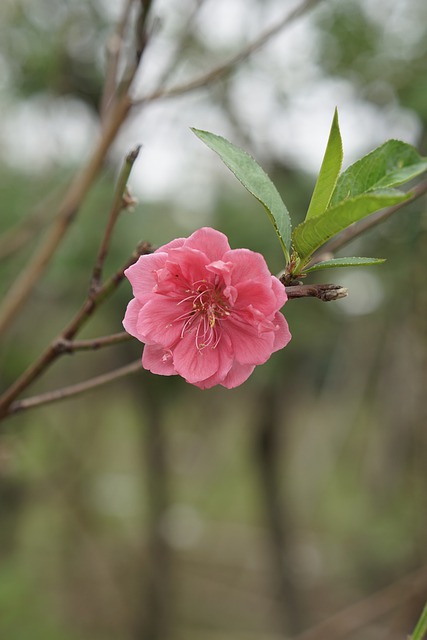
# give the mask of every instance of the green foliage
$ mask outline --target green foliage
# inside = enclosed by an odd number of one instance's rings
[[[424,640],[427,634],[427,604],[426,604],[419,620],[414,631],[414,632],[410,638],[410,640]]]
[[[293,232],[293,245],[302,265],[306,264],[314,252],[335,235],[349,226],[376,211],[388,206],[394,205],[407,199],[411,196],[394,189],[390,189],[362,194],[344,201],[336,206],[329,209],[322,215],[308,220],[299,225]]]
[[[344,258],[336,258],[320,262],[310,267],[305,269],[305,273],[308,273],[325,269],[335,268],[352,267],[370,266],[383,263],[385,262],[385,259],[372,258],[360,257],[348,257]]]
[[[393,188],[411,180],[427,170],[427,158],[421,157],[413,146],[397,140],[390,140],[352,165],[338,177],[343,157],[342,144],[337,110],[335,110],[326,150],[305,220],[295,228],[291,237],[291,222],[289,214],[274,184],[252,157],[222,137],[208,132],[193,129],[194,133],[208,146],[215,151],[245,187],[264,207],[276,231],[288,264],[292,237],[293,256],[292,275],[330,268],[349,266],[365,266],[382,263],[382,259],[362,258],[329,260],[304,271],[305,266],[310,262],[313,253],[333,237],[354,223],[383,208],[401,203],[410,198],[410,195]]]
[[[427,170],[427,159],[420,156],[414,147],[406,143],[396,140],[390,140],[385,143],[349,167],[339,178],[331,200],[331,207],[345,200],[374,190],[395,187],[411,180]]]
[[[334,191],[341,168],[343,157],[342,143],[338,120],[338,113],[336,108],[327,145],[327,146],[319,174],[306,217],[308,219],[321,215],[329,205],[332,195]]]
[[[222,137],[206,131],[197,130],[193,128],[192,131],[208,146],[219,155],[222,160],[238,179],[245,188],[263,205],[274,227],[287,260],[289,260],[291,237],[291,221],[288,211],[275,186],[265,172],[251,156]]]

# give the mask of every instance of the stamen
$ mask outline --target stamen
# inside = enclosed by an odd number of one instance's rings
[[[190,294],[177,303],[177,306],[186,303],[191,303],[191,309],[189,309],[177,317],[175,321],[184,321],[181,331],[181,338],[188,333],[194,332],[196,348],[200,351],[208,347],[215,349],[219,343],[222,335],[220,324],[220,320],[230,315],[229,307],[227,303],[224,299],[221,291],[218,286],[219,278],[215,277],[215,283],[209,283],[205,278],[194,282],[191,289],[184,292]]]

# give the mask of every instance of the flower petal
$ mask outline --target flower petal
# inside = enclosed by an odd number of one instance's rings
[[[151,344],[145,345],[142,357],[142,364],[143,368],[150,371],[155,374],[168,376],[177,374],[173,365],[173,358],[170,350],[165,350],[161,345]]]
[[[225,387],[229,389],[235,388],[245,382],[255,369],[255,365],[244,364],[240,364],[235,361],[229,372],[222,382],[220,384]]]
[[[272,316],[277,310],[277,301],[276,296],[272,289],[267,287],[263,284],[251,280],[236,284],[237,296],[234,307],[239,310],[245,309],[249,307],[254,307],[264,315],[267,317]]]
[[[277,329],[274,335],[273,353],[283,348],[288,344],[291,339],[291,334],[289,330],[288,324],[281,312],[277,312],[273,321],[277,328]]]
[[[179,320],[180,316],[191,310],[191,303],[185,303],[179,307],[175,299],[160,295],[154,295],[152,299],[144,305],[140,312],[138,317],[137,330],[141,340],[150,343],[156,343],[166,348],[168,348],[178,340],[181,334],[184,322]]]
[[[137,325],[139,313],[142,307],[140,302],[134,297],[129,303],[127,307],[123,321],[123,326],[128,333],[133,336],[139,339],[139,334],[137,329]]]
[[[132,286],[134,296],[142,303],[146,302],[152,295],[154,287],[156,286],[157,280],[155,276],[156,272],[164,267],[167,257],[166,253],[161,252],[140,256],[139,260],[124,271],[125,274]]]
[[[233,355],[229,344],[228,343],[228,336],[222,334],[220,341],[215,349],[218,353],[218,367],[213,375],[208,378],[198,382],[192,383],[202,389],[207,389],[222,383],[233,365]]]
[[[221,360],[218,349],[207,347],[203,349],[197,349],[193,332],[187,334],[178,342],[173,351],[173,360],[176,371],[189,382],[194,384],[200,382],[209,378],[219,371]]]
[[[210,262],[204,252],[194,249],[186,247],[181,247],[176,249],[172,249],[169,254],[166,263],[166,268],[159,283],[159,291],[163,291],[166,287],[169,291],[172,286],[176,290],[180,287],[187,288],[200,281],[213,280],[213,275],[206,271],[206,265]]]
[[[261,254],[252,251],[248,249],[237,249],[226,252],[222,258],[224,262],[230,261],[234,264],[231,276],[231,284],[252,280],[263,284],[269,288],[271,287],[271,274],[264,258]]]
[[[265,330],[271,323],[267,322],[265,328],[255,324],[251,324],[244,319],[240,319],[236,314],[232,314],[224,325],[224,332],[226,331],[230,339],[235,359],[241,364],[248,364],[253,365],[265,363],[273,352],[274,338],[274,328],[272,325],[270,330]]]
[[[210,262],[222,259],[224,253],[231,250],[227,237],[222,233],[214,229],[208,227],[204,227],[194,232],[185,242],[185,246],[189,248],[194,248],[203,251],[206,255]]]
[[[272,280],[272,289],[276,296],[277,302],[277,309],[280,309],[285,303],[288,299],[285,287],[276,276],[271,276]]]
[[[170,242],[163,245],[156,250],[155,253],[160,252],[169,252],[171,249],[180,247],[181,246],[185,243],[186,239],[187,238],[179,238],[175,239]]]

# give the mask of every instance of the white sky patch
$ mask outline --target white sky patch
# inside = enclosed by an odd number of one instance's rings
[[[0,122],[0,139],[5,161],[11,166],[25,172],[36,173],[48,170],[54,165],[78,162],[87,154],[97,133],[97,125],[96,120],[88,108],[79,101],[75,100],[43,97],[39,97],[21,103],[15,104],[5,111]]]
[[[344,151],[344,166],[348,165],[369,151],[391,138],[398,138],[410,143],[415,143],[420,132],[421,128],[418,118],[412,113],[397,107],[380,108],[358,99],[352,86],[344,80],[319,79],[317,83],[305,88],[293,97],[288,105],[275,114],[274,119],[270,120],[268,145],[280,157],[286,158],[296,166],[314,174],[318,173],[326,146],[335,106],[338,106],[340,126]]]
[[[253,15],[254,7],[253,3],[247,0],[208,0],[204,4],[197,18],[197,23],[199,36],[206,45],[215,49],[226,48],[234,48],[246,41],[250,33],[248,33],[248,19]]]
[[[345,166],[390,138],[396,137],[415,144],[421,128],[417,117],[392,102],[386,107],[377,107],[361,100],[349,81],[323,77],[316,65],[316,32],[307,15],[293,25],[272,39],[265,48],[259,51],[231,77],[231,102],[235,118],[249,136],[253,148],[247,148],[260,162],[272,156],[316,175],[320,167],[335,106],[338,106],[343,140]],[[132,172],[131,183],[137,196],[154,200],[170,200],[180,209],[191,211],[210,210],[219,179],[228,173],[215,154],[204,148],[188,129],[193,126],[220,134],[239,144],[236,133],[219,106],[215,105],[208,90],[202,90],[183,97],[150,105],[134,116],[118,137],[112,152],[119,166],[127,152],[140,142],[144,148]],[[97,133],[97,125],[89,109],[78,101],[37,97],[2,109],[4,114],[0,124],[0,142],[5,161],[24,171],[43,171],[58,163],[80,162],[90,148]],[[213,56],[212,67],[224,60],[224,47],[237,51],[241,45],[284,14],[283,2],[271,0],[263,6],[244,0],[206,0],[197,18],[198,38],[207,39],[218,54]],[[148,50],[135,92],[139,94],[152,88],[174,50],[172,36],[194,5],[184,5],[178,0],[159,0],[156,10],[162,22]],[[199,76],[187,63],[169,82],[174,85],[184,75]],[[108,0],[98,0],[114,12]]]

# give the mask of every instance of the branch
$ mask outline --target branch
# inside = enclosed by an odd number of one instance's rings
[[[100,304],[108,297],[109,297],[122,281],[124,277],[124,271],[138,259],[140,255],[151,253],[151,246],[147,243],[142,243],[123,266],[101,287],[97,293],[87,298],[78,312],[62,332],[45,350],[41,355],[3,394],[0,398],[0,420],[8,414],[8,409],[11,404],[18,396],[23,391],[51,365],[64,352],[60,345],[65,341],[71,341],[77,333],[85,324]]]
[[[137,146],[127,155],[123,167],[119,176],[105,232],[99,250],[93,271],[90,290],[92,294],[97,291],[100,285],[102,276],[102,271],[104,263],[109,247],[113,230],[121,211],[129,206],[132,201],[127,201],[125,195],[128,181],[133,165],[137,158],[141,147]]]
[[[339,285],[329,284],[310,284],[308,285],[293,285],[285,287],[288,299],[308,297],[314,297],[326,302],[337,300],[346,297],[348,293],[347,289]]]
[[[114,32],[107,43],[107,66],[105,79],[102,96],[100,102],[100,111],[101,121],[105,120],[106,114],[114,97],[117,86],[119,61],[123,49],[125,29],[129,21],[130,12],[135,0],[126,0],[121,18],[118,23]]]
[[[56,342],[56,350],[60,353],[72,354],[78,351],[86,351],[97,350],[101,348],[118,344],[128,341],[133,337],[125,331],[92,339],[82,340],[78,341],[62,339],[60,337]]]
[[[90,390],[108,383],[135,372],[142,370],[141,359],[112,371],[95,377],[80,383],[68,386],[52,391],[27,398],[12,403],[8,409],[5,417],[11,416],[28,409],[60,401],[76,395],[82,394]]]
[[[205,0],[195,0],[195,4],[192,10],[186,20],[186,26],[185,31],[181,34],[180,39],[170,57],[172,59],[169,65],[161,75],[158,82],[156,91],[160,91],[176,71],[179,64],[182,60],[182,56],[186,48],[188,35],[191,35],[191,29],[195,19],[201,7]]]
[[[136,42],[137,49],[134,61],[128,66],[120,86],[117,91],[117,99],[112,105],[106,116],[100,139],[86,166],[77,174],[71,183],[63,199],[54,214],[55,219],[47,236],[39,246],[6,295],[0,310],[0,334],[8,327],[26,301],[48,265],[77,214],[82,202],[96,178],[102,166],[109,149],[123,123],[126,119],[132,105],[129,95],[129,90],[139,66],[140,60],[146,43],[145,24],[151,4],[151,0],[141,0],[141,4]]]
[[[133,101],[133,107],[146,103],[161,99],[167,99],[191,92],[207,85],[219,79],[226,74],[239,63],[246,59],[253,53],[260,48],[281,31],[288,26],[298,18],[321,2],[323,0],[304,0],[301,4],[264,32],[226,62],[220,65],[203,75],[188,82],[166,89],[160,88],[144,97],[138,98]]]
[[[80,171],[72,182],[62,201],[54,214],[55,219],[47,236],[41,243],[4,298],[0,311],[0,334],[7,328],[28,298],[53,256],[74,219],[84,198],[92,185],[100,170],[107,152],[116,135],[127,115],[130,107],[130,99],[126,96],[116,104],[111,116],[106,123],[103,133],[87,165]]]

